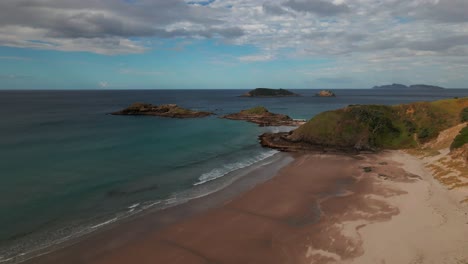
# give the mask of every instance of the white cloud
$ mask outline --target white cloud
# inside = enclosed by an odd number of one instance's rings
[[[102,81],[98,83],[99,87],[104,88],[105,88],[109,87],[109,83],[105,81]]]
[[[327,58],[340,68],[335,74],[348,75],[368,72],[379,72],[383,79],[390,79],[393,74],[386,74],[385,70],[392,66],[392,71],[425,72],[429,75],[440,74],[460,76],[468,63],[468,0],[388,0],[384,1],[366,0],[232,0],[205,1],[201,0],[143,0],[139,1],[89,0],[21,0],[1,0],[0,5],[0,46],[6,46],[67,51],[86,51],[109,55],[136,53],[143,53],[152,48],[149,40],[167,38],[182,38],[181,42],[202,38],[222,39],[227,44],[254,46],[259,50],[254,54],[237,57],[234,61],[241,62],[270,61],[282,58],[302,60],[320,58]],[[322,70],[319,75],[311,77],[331,80],[329,74]],[[450,72],[446,65],[460,65]],[[350,76],[337,76],[338,80],[345,80]],[[154,75],[150,70],[139,74]],[[411,71],[406,67],[415,67]]]
[[[124,69],[120,69],[119,72],[121,74],[131,75],[150,76],[156,76],[161,75],[164,73],[160,71],[158,71],[142,70],[130,68],[122,68]]]
[[[254,55],[242,56],[237,59],[242,62],[255,62],[266,61],[270,61],[274,59],[275,58],[271,55],[266,55],[260,54],[262,55]]]

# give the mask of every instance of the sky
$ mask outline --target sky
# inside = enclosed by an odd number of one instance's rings
[[[451,88],[468,88],[468,0],[460,0],[79,0],[0,0],[0,89],[248,89],[259,87],[286,88],[363,88],[392,83],[415,84],[426,83]]]

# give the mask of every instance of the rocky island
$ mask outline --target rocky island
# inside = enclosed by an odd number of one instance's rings
[[[375,86],[371,89],[385,89],[404,90],[422,90],[426,89],[431,90],[437,89],[435,90],[441,89],[445,89],[445,88],[437,86],[421,84],[412,85],[408,86],[401,84],[397,84],[396,83],[389,85]]]
[[[422,102],[392,106],[376,105],[356,105],[337,110],[324,112],[316,116],[306,123],[290,133],[267,133],[260,136],[261,145],[285,151],[302,151],[306,150],[323,151],[355,152],[370,151],[374,152],[383,149],[403,149],[414,148],[437,137],[440,132],[444,130],[464,122],[468,106],[468,97],[457,99],[449,99],[432,102]]]
[[[135,103],[130,106],[120,111],[114,112],[110,114],[115,115],[142,115],[157,116],[173,118],[199,118],[209,116],[214,114],[210,112],[197,111],[186,109],[180,107],[175,104],[167,104],[159,106],[145,103]]]
[[[234,120],[243,120],[254,123],[258,124],[260,126],[299,126],[305,123],[304,121],[296,120],[293,119],[287,115],[271,113],[265,107],[259,106],[249,109],[240,111],[239,113],[231,114],[222,117],[222,118]]]
[[[336,96],[335,93],[329,90],[324,90],[320,91],[320,92],[316,94],[316,96],[321,97],[334,97]]]
[[[292,92],[285,89],[279,89],[261,88],[257,88],[253,90],[252,90],[247,93],[243,95],[240,96],[243,97],[288,97],[299,96],[301,95]]]

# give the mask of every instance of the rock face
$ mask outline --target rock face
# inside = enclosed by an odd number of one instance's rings
[[[316,94],[316,96],[323,97],[334,97],[336,96],[335,93],[331,92],[333,91],[327,90],[324,90],[320,91],[320,92]]]
[[[214,114],[209,112],[196,111],[185,109],[180,107],[175,104],[167,104],[158,106],[150,104],[142,103],[135,103],[127,108],[117,112],[111,113],[113,115],[142,115],[157,116],[175,118],[197,118],[204,117]]]
[[[394,84],[396,83],[389,85],[375,86],[371,89],[385,89],[404,90],[412,89],[415,90],[423,90],[427,89],[431,90],[438,89],[444,89],[443,87],[435,86],[431,85],[419,84],[407,86],[402,84]]]
[[[257,88],[243,95],[240,96],[243,97],[282,97],[301,96],[285,89],[279,89],[261,88]]]
[[[224,116],[222,118],[234,120],[243,120],[254,123],[258,124],[260,126],[299,126],[305,123],[305,121],[294,120],[287,115],[271,113],[265,108],[260,106],[245,110],[242,110],[241,112]]]
[[[333,146],[329,146],[317,144],[310,143],[305,141],[298,140],[294,140],[291,136],[293,132],[281,132],[279,133],[265,133],[259,136],[260,144],[264,147],[272,148],[280,151],[289,152],[313,152],[332,153],[336,152],[343,153],[350,153],[352,154],[357,153],[360,151],[353,148],[345,147]]]

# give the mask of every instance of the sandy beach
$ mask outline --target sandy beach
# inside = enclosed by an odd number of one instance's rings
[[[130,224],[114,227],[106,232],[90,237],[74,245],[29,261],[32,263],[240,263],[430,263],[468,263],[468,210],[454,198],[449,191],[432,177],[419,159],[399,151],[387,151],[382,153],[353,156],[314,154],[295,154],[294,161],[283,167],[275,177],[241,194],[222,198],[210,197],[203,198],[216,204],[215,199],[221,199],[221,204],[197,209],[197,202],[185,205],[182,209],[173,208],[166,212],[141,217]]]

